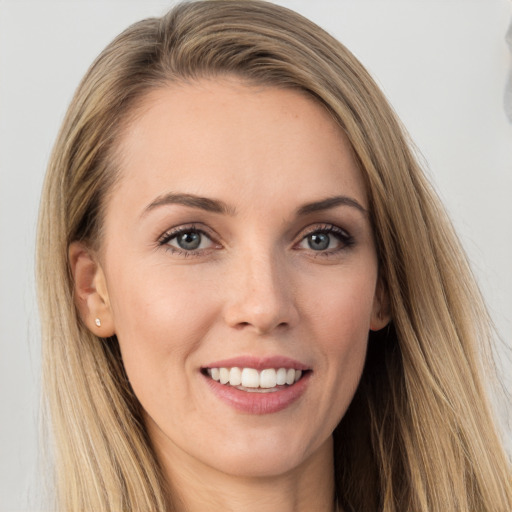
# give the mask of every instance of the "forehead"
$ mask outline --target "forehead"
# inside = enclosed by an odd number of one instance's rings
[[[344,134],[325,107],[301,91],[248,85],[239,80],[225,78],[173,85],[153,91],[145,97],[124,132],[118,148],[120,175],[119,186],[113,195],[122,194],[134,204],[149,201],[168,190],[222,198],[230,202],[273,200],[283,203],[283,197],[307,202],[314,196],[323,196],[349,192],[366,205],[365,190],[362,176],[354,160],[350,146]]]

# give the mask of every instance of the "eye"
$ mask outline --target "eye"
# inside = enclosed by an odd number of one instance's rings
[[[345,231],[333,225],[329,225],[313,231],[304,236],[298,245],[298,248],[310,250],[317,252],[324,252],[329,253],[341,250],[353,244],[353,238]]]
[[[314,233],[307,236],[306,239],[308,245],[310,249],[319,251],[329,249],[331,244],[332,240],[330,235],[326,233]]]
[[[204,236],[200,233],[195,231],[189,231],[187,232],[183,232],[179,234],[174,236],[168,243],[172,245],[176,244],[179,248],[186,250],[195,250],[201,248],[202,243],[204,246],[203,240]]]
[[[215,245],[210,237],[204,232],[195,228],[181,228],[167,233],[163,236],[159,243],[161,245],[166,245],[170,249],[177,252],[186,253],[191,253],[195,251],[199,251],[211,248]]]

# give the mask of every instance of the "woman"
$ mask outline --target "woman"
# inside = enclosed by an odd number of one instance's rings
[[[367,72],[344,47],[312,23],[285,9],[258,1],[206,1],[179,5],[161,19],[148,19],[130,27],[104,50],[82,81],[66,117],[49,166],[41,207],[38,262],[46,396],[54,434],[57,498],[61,510],[379,510],[507,510],[511,508],[510,467],[493,424],[482,378],[489,333],[488,319],[464,257],[443,210],[416,163],[397,119]]]

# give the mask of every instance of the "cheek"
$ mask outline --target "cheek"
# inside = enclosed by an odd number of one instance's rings
[[[329,279],[323,280],[323,287],[318,286],[319,281],[315,282],[317,286],[308,286],[310,292],[305,299],[304,309],[308,310],[313,323],[323,334],[318,339],[324,339],[334,349],[338,348],[342,351],[345,344],[362,339],[366,340],[371,324],[376,283],[376,273],[371,266],[360,266],[362,267],[348,269],[341,275],[336,275]],[[316,290],[313,294],[312,290]]]
[[[322,348],[325,358],[329,365],[329,377],[334,386],[343,389],[343,396],[354,392],[360,377],[364,363],[368,339],[371,304],[365,303],[360,298],[351,300],[332,302],[329,310],[321,313],[323,318],[318,318],[318,334],[317,339],[321,340]]]
[[[114,288],[110,293],[112,310],[114,315],[115,327],[127,373],[133,385],[136,381],[147,381],[149,376],[158,374],[167,380],[173,374],[186,369],[187,356],[194,351],[206,332],[212,318],[216,317],[217,307],[214,300],[215,294],[209,291],[205,283],[200,290],[190,278],[181,279],[179,271],[170,276],[162,269],[153,269],[145,275],[128,274],[131,279],[126,279],[126,273],[113,273]]]
[[[326,374],[327,386],[332,393],[330,397],[331,405],[336,404],[332,410],[333,419],[336,423],[345,412],[355,392],[363,370],[372,315],[375,289],[376,273],[364,271],[360,273],[348,273],[345,279],[341,282],[327,286],[321,297],[311,301],[310,317],[318,347],[323,353],[324,366],[320,370]]]

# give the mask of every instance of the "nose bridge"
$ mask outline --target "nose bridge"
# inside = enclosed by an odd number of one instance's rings
[[[233,274],[230,280],[231,291],[226,305],[225,316],[227,323],[233,327],[253,328],[260,333],[267,333],[279,326],[290,326],[294,324],[298,317],[293,298],[292,281],[286,261],[272,250],[264,250],[260,247],[258,251],[249,251],[239,254],[236,262],[232,267]]]

